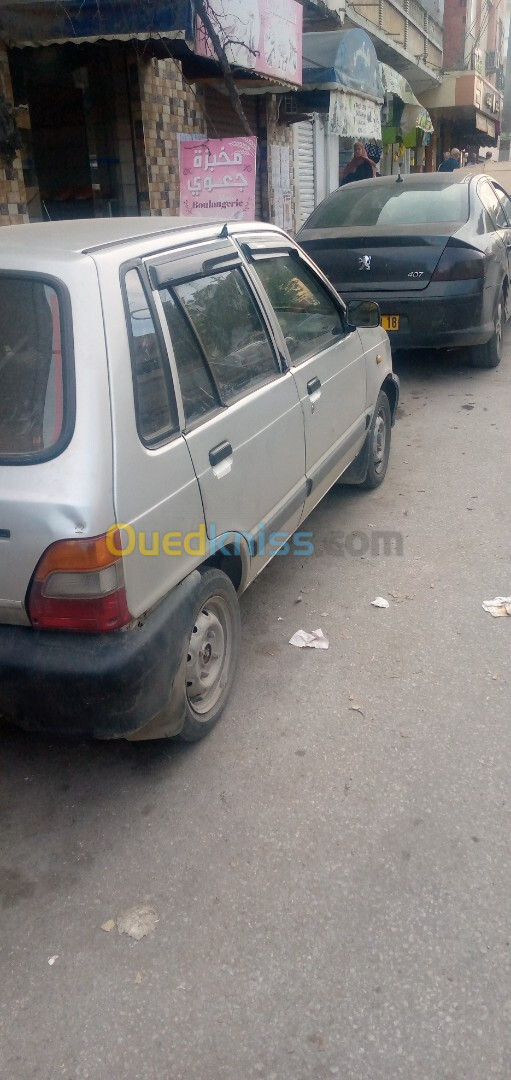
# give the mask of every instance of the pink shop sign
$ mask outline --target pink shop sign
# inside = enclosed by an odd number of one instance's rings
[[[282,81],[300,86],[302,78],[302,41],[303,7],[295,0],[208,0],[208,12],[231,65],[273,77],[275,81]],[[197,19],[195,50],[198,55],[216,58],[203,24]]]
[[[200,143],[182,141],[180,155],[180,212],[182,216],[232,219],[241,220],[253,220],[255,215],[255,191],[257,138],[240,136],[236,138],[210,139]]]

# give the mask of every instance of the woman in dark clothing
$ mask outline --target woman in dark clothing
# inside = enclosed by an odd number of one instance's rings
[[[367,154],[364,143],[361,140],[354,143],[354,155],[350,162],[346,165],[341,175],[340,186],[358,180],[376,177],[376,166]]]

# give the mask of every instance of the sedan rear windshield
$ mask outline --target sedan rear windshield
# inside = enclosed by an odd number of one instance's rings
[[[53,456],[61,447],[65,429],[65,375],[62,351],[61,302],[55,286],[40,278],[0,273],[0,461],[4,463],[37,461]]]
[[[380,185],[377,178],[374,183],[361,187],[356,182],[334,193],[311,215],[306,224],[306,229],[364,227],[369,226],[391,226],[463,222],[468,219],[468,187],[461,184],[447,184],[438,186],[420,185],[406,186],[406,179],[403,184]]]

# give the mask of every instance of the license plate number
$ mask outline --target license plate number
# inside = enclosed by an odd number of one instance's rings
[[[383,328],[387,331],[395,331],[399,330],[399,321],[400,317],[397,315],[381,315],[381,324]]]

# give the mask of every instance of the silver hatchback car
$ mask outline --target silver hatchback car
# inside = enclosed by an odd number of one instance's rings
[[[377,305],[367,302],[348,309],[315,265],[284,232],[269,225],[138,218],[77,221],[3,228],[0,256],[0,711],[29,729],[107,738],[156,738],[178,735],[192,741],[207,733],[220,716],[235,678],[240,638],[239,595],[277,551],[302,544],[302,554],[313,546],[297,529],[336,480],[376,487],[385,476],[399,391]]]

